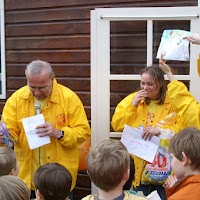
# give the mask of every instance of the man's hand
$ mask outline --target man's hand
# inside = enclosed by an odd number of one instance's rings
[[[50,123],[44,123],[46,124],[38,125],[36,128],[36,134],[37,134],[41,137],[45,136],[49,136],[55,138],[60,138],[61,134],[60,130],[55,129],[53,125]]]

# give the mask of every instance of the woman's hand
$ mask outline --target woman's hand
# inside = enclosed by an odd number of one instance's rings
[[[171,71],[170,67],[166,64],[166,60],[163,60],[161,55],[161,58],[159,60],[159,66],[165,73],[166,74],[170,73]]]
[[[146,96],[147,94],[148,93],[143,90],[139,90],[135,96],[132,101],[132,105],[136,107],[137,107],[141,100],[143,100]]]
[[[175,78],[172,73],[170,67],[167,65],[165,60],[163,60],[163,56],[162,54],[159,60],[159,67],[164,71],[168,78],[169,78],[170,82],[174,80],[175,80]]]
[[[144,127],[144,131],[142,137],[144,140],[150,140],[153,135],[157,135],[156,136],[160,135],[160,133],[161,133],[159,128],[150,126],[149,126],[145,128]]]
[[[192,35],[184,37],[183,39],[187,39],[189,41],[194,44],[200,45],[200,34],[198,33],[193,33]]]

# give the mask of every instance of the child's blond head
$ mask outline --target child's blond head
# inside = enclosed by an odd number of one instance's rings
[[[13,175],[18,175],[18,167],[17,160],[14,150],[8,147],[0,147],[0,176],[12,174]]]
[[[127,174],[129,167],[130,169],[130,157],[125,146],[118,140],[110,139],[106,139],[102,141],[99,144],[93,148],[90,149],[87,159],[87,166],[88,174],[91,180],[92,181],[93,181],[96,186],[105,191],[108,191],[114,188],[119,185],[119,184],[123,179],[126,172]]]

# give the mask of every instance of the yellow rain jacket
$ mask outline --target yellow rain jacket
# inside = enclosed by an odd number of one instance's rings
[[[176,80],[168,84],[168,93],[173,105],[173,106],[176,110],[176,111],[180,116],[183,120],[186,127],[195,127],[200,128],[200,105],[191,94],[188,90],[184,83]]]
[[[112,125],[113,129],[117,132],[122,132],[126,124],[133,127],[138,128],[141,124],[141,126],[146,127],[147,111],[147,107],[144,101],[142,100],[138,106],[136,107],[132,105],[132,101],[136,94],[137,93],[132,93],[123,99],[117,106],[115,110],[115,112],[112,119]],[[166,98],[164,104],[158,106],[157,111],[156,109],[156,114],[152,123],[152,126],[156,126],[158,123],[162,121],[162,126],[159,126],[160,128],[173,130],[176,133],[180,131],[183,127],[182,121],[176,114],[176,117],[171,120],[169,118],[166,122],[166,124],[163,124],[162,118],[163,119],[168,116],[170,116],[170,113],[175,113],[168,95],[166,95]],[[134,157],[135,169],[136,171],[135,176],[135,180],[133,183],[134,186],[139,186],[140,184],[142,173],[144,169],[146,162],[140,158],[135,156],[132,157]]]
[[[73,180],[72,185],[72,190],[76,184],[77,172],[78,174],[79,157],[78,144],[82,143],[91,133],[84,108],[78,96],[72,91],[68,88],[61,85],[54,79],[53,86],[49,102],[45,108],[42,111],[46,122],[51,122],[55,129],[63,130],[65,134],[63,138],[59,140],[56,138],[50,138],[51,143],[44,146],[45,150],[46,161],[47,163],[56,162],[66,167],[70,171]],[[20,169],[18,176],[26,183],[29,188],[31,188],[31,172],[32,152],[29,147],[25,132],[24,131],[22,123],[22,119],[35,115],[34,102],[34,98],[30,91],[28,86],[24,86],[15,92],[7,101],[3,111],[2,117],[2,121],[4,121],[10,133],[16,141],[16,144],[14,148],[18,161]]]

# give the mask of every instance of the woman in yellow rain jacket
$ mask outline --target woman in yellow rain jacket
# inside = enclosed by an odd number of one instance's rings
[[[169,98],[166,90],[166,86],[163,73],[161,69],[157,66],[154,66],[145,68],[141,72],[141,80],[140,85],[141,89],[137,92],[131,94],[124,98],[117,106],[114,114],[112,120],[112,126],[115,131],[123,131],[125,124],[137,128],[140,126],[144,127],[143,139],[150,139],[153,135],[157,136],[161,134],[161,129],[170,129],[176,133],[183,128],[182,122],[176,114]],[[151,184],[146,186],[141,184],[141,178],[146,162],[140,158],[134,156],[135,168],[136,169],[135,180],[133,184],[136,188],[136,190],[142,190],[146,195],[157,188],[160,196],[165,199],[164,187],[160,186],[155,186]]]

